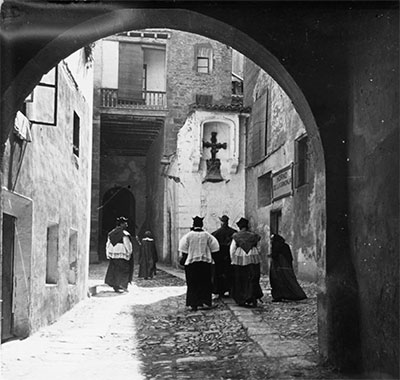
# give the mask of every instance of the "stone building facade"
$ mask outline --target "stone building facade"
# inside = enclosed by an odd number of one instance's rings
[[[174,182],[165,172],[177,150],[177,135],[184,125],[192,104],[230,105],[232,96],[232,49],[225,45],[198,35],[172,30],[151,29],[124,33],[98,41],[95,50],[94,128],[92,202],[91,261],[104,260],[104,245],[107,232],[112,228],[116,215],[107,212],[107,207],[111,205],[117,213],[124,213],[131,221],[131,233],[140,235],[149,228],[154,234],[162,261],[173,262],[176,250],[176,231],[172,227],[172,215],[167,206],[170,186]],[[131,83],[131,88],[136,88],[140,100],[134,100],[135,94],[127,94],[128,99],[123,99],[121,94],[127,81]],[[122,136],[118,141],[114,141],[116,133]]]
[[[324,176],[316,176],[314,168],[316,156],[308,139],[305,127],[294,107],[290,99],[270,76],[251,61],[246,58],[244,68],[244,105],[253,109],[249,118],[246,150],[247,154],[246,167],[246,212],[254,229],[262,235],[261,250],[263,254],[264,272],[268,267],[267,254],[271,254],[269,238],[272,233],[278,233],[284,237],[292,249],[295,269],[301,278],[314,281],[318,279],[317,255],[324,238],[324,228],[320,224],[322,210],[315,201],[316,197],[323,197]]]
[[[15,121],[14,128],[7,141],[4,157],[4,168],[2,204],[3,218],[3,275],[2,280],[3,300],[2,341],[14,337],[25,337],[42,326],[52,322],[87,295],[88,251],[90,220],[90,185],[92,130],[92,87],[93,77],[87,54],[81,49],[61,62],[44,76],[26,100]]]

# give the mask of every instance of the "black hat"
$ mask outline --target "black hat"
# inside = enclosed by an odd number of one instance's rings
[[[240,229],[244,227],[246,227],[247,229],[249,222],[247,219],[243,218],[242,218],[236,223],[237,225]]]
[[[203,227],[203,221],[204,217],[202,218],[198,216],[197,216],[193,218],[193,227]]]
[[[226,215],[222,215],[219,219],[221,220],[219,221],[225,222],[225,223],[229,221],[229,217]]]

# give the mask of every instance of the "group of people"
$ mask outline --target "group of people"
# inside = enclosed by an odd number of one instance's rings
[[[261,239],[260,235],[249,230],[249,221],[242,217],[237,223],[239,231],[229,227],[229,217],[224,215],[220,218],[221,227],[211,234],[203,229],[203,218],[197,216],[193,218],[193,225],[190,231],[182,237],[179,243],[179,250],[181,254],[180,264],[184,266],[187,284],[186,305],[196,311],[199,307],[212,308],[212,293],[222,297],[228,293],[239,306],[248,307],[256,307],[263,294],[260,284],[260,269],[261,257],[257,245]],[[290,248],[281,235],[273,234],[271,238],[271,253],[270,280],[273,301],[294,300],[301,300],[307,298],[297,281],[293,269]]]
[[[242,217],[236,224],[240,230],[235,230],[229,226],[229,216],[223,215],[220,219],[222,226],[211,234],[203,229],[203,218],[197,216],[193,218],[192,229],[179,240],[180,264],[184,266],[187,286],[186,305],[196,311],[201,307],[212,308],[212,293],[219,297],[230,296],[239,306],[248,307],[256,307],[263,294],[260,284],[260,270],[261,258],[258,246],[261,236],[249,230],[249,221]],[[106,254],[109,264],[104,282],[112,287],[114,291],[119,293],[128,291],[128,284],[132,281],[134,265],[133,254],[133,241],[128,229],[128,220],[124,217],[119,217],[115,228],[109,232],[106,245]],[[292,264],[293,259],[290,248],[282,236],[274,233],[271,237],[271,250],[270,281],[273,303],[285,300],[301,300],[307,298],[297,281]],[[139,265],[138,278],[151,279],[156,273],[156,265],[158,258],[155,242],[150,231],[145,231],[143,239],[135,238],[139,248]]]
[[[109,261],[105,279],[105,283],[113,288],[116,293],[128,292],[128,284],[132,281],[134,265],[133,252],[133,241],[131,235],[128,231],[128,219],[120,216],[117,220],[117,226],[111,231],[108,234],[106,246],[106,256]],[[156,273],[156,264],[158,260],[158,256],[154,239],[150,231],[146,231],[141,241],[136,235],[136,241],[139,246],[139,268],[138,277],[146,279],[151,279]]]

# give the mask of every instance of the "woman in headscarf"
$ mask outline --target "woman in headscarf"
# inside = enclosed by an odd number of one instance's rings
[[[133,268],[133,261],[131,237],[130,233],[127,231],[128,223],[128,219],[124,217],[119,217],[117,220],[117,225],[113,230],[109,232],[106,245],[106,257],[110,260],[105,279],[105,283],[113,288],[115,292],[128,292],[128,283],[132,282]]]
[[[231,261],[233,272],[233,280],[231,292],[231,296],[239,306],[250,307],[257,307],[257,300],[261,299],[263,295],[260,284],[260,264],[261,260],[257,245],[261,237],[256,233],[249,231],[248,220],[242,217],[237,224],[240,231],[232,235],[232,242],[230,247]]]
[[[182,256],[180,262],[185,268],[185,273],[187,285],[186,306],[190,306],[195,311],[204,305],[211,307],[212,303],[211,265],[213,261],[211,254],[219,251],[220,247],[216,238],[206,231],[203,230],[203,218],[196,216],[193,220],[193,225],[190,231],[181,238],[179,242],[179,250]]]
[[[158,261],[158,257],[154,240],[151,231],[146,231],[143,238],[140,243],[139,258],[139,271],[138,276],[145,279],[152,278],[155,273],[156,263]]]
[[[272,259],[270,269],[270,286],[271,284],[273,302],[278,302],[284,300],[302,300],[308,298],[298,283],[294,272],[292,263],[293,259],[290,248],[283,237],[277,234],[273,234],[271,237],[271,257]]]

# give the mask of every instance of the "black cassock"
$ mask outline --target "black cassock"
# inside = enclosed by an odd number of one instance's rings
[[[232,236],[237,231],[229,226],[222,226],[222,227],[212,233],[212,234],[218,241],[220,245],[220,251],[212,254],[213,259],[215,263],[212,267],[212,294],[218,294],[222,296],[225,292],[230,291],[232,284],[232,269],[230,255],[230,250],[229,252]]]
[[[273,300],[280,300],[284,299],[289,300],[302,300],[307,298],[307,297],[297,280],[293,268],[292,263],[293,259],[289,245],[285,243],[282,243],[278,245],[272,246],[272,260],[270,270],[270,283],[272,291],[272,296]]]

